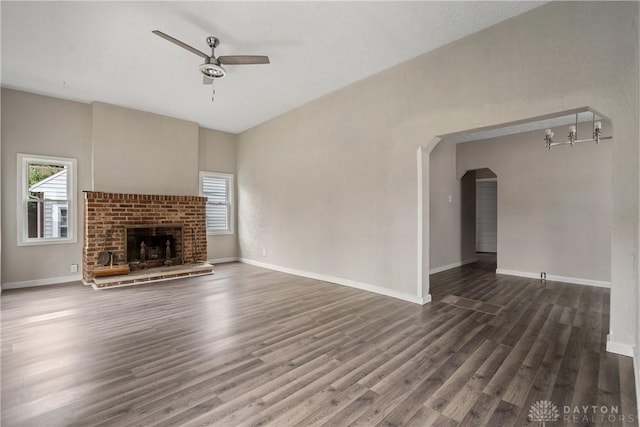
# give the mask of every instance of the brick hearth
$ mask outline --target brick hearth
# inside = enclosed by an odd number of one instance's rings
[[[88,282],[94,278],[92,272],[97,266],[99,253],[104,250],[113,252],[114,265],[125,264],[124,254],[125,248],[124,225],[182,224],[184,232],[182,243],[182,257],[186,263],[205,260],[207,251],[205,216],[206,197],[191,196],[147,195],[97,192],[86,191],[85,195],[84,214],[83,279]],[[107,235],[106,249],[104,239]]]

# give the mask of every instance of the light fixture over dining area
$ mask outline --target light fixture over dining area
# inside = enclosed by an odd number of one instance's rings
[[[550,150],[552,146],[565,145],[570,145],[572,148],[575,144],[587,142],[594,142],[598,145],[600,141],[605,140],[612,139],[612,136],[602,136],[602,121],[596,121],[596,117],[595,113],[592,113],[593,116],[592,121],[592,137],[588,139],[578,139],[578,115],[576,112],[576,117],[575,124],[569,127],[569,131],[568,140],[564,141],[553,141],[554,133],[550,128],[545,129],[545,142],[546,148]]]

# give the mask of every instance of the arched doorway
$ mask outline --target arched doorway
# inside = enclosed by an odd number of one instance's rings
[[[498,273],[538,278],[542,272],[556,271],[553,280],[607,287],[610,282],[611,256],[610,250],[612,201],[610,178],[599,176],[594,182],[594,188],[601,193],[593,194],[586,183],[588,176],[611,167],[611,145],[584,144],[574,149],[568,146],[554,148],[551,152],[544,148],[545,124],[535,126],[520,121],[517,125],[505,124],[502,128],[528,126],[521,134],[528,134],[528,140],[521,143],[530,151],[517,154],[516,158],[512,152],[506,155],[489,150],[485,152],[487,139],[494,145],[506,144],[499,137],[518,133],[508,131],[499,136],[492,135],[477,139],[477,134],[500,131],[500,127],[459,133],[464,137],[471,134],[472,138],[461,141],[471,144],[458,144],[458,149],[448,148],[454,155],[453,160],[447,162],[449,166],[456,164],[455,176],[462,186],[463,176],[468,171],[490,167],[503,183],[502,171],[508,177],[505,196],[497,207],[502,206],[502,219],[508,232],[502,239],[496,238],[496,251],[500,253],[501,242],[509,247],[504,253],[502,269],[498,261]],[[430,193],[437,195],[441,181],[432,176],[432,156],[443,150],[442,145],[461,142],[449,135],[433,139],[422,151],[422,163],[431,162],[424,167],[422,196],[425,200],[419,204],[430,223],[423,221],[422,286],[423,295],[429,296],[428,274],[433,271],[432,253],[439,248],[432,245],[432,216],[436,214]],[[551,120],[568,119],[567,123],[554,124],[560,141],[565,134],[564,126],[571,121],[576,110],[559,114]],[[579,130],[585,139],[591,135],[591,121],[581,120]],[[597,152],[594,158],[600,163],[589,163],[578,159],[589,150]],[[455,157],[467,145],[466,162],[459,166]],[[464,246],[469,234],[460,233],[460,248]],[[601,244],[586,241],[598,233]],[[462,263],[468,259],[461,251],[457,263]],[[439,204],[451,203],[444,197],[439,197]],[[600,207],[588,206],[595,200],[599,201]],[[589,256],[603,248],[590,262]],[[532,120],[544,123],[547,117]],[[460,226],[462,231],[463,215],[459,215]],[[611,135],[611,122],[607,121],[608,131]],[[584,213],[599,211],[590,217]],[[581,109],[581,113],[592,113],[587,109]]]

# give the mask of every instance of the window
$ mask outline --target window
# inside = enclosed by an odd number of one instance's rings
[[[76,159],[18,154],[17,223],[17,240],[19,246],[30,245],[76,242],[75,224],[76,164]]]
[[[200,195],[207,197],[206,212],[206,227],[208,234],[233,234],[233,175],[229,174],[209,172],[200,171]]]
[[[63,237],[66,238],[68,234],[68,209],[65,207],[59,207],[58,214],[59,212],[59,222],[58,233],[59,237]]]

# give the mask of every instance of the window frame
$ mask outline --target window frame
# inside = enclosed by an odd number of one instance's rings
[[[77,172],[77,159],[73,158],[41,155],[37,155],[17,153],[17,177],[16,210],[17,246],[31,246],[44,245],[77,243],[77,209],[76,205],[77,185],[76,170]],[[28,222],[27,218],[28,212],[29,189],[28,180],[28,166],[33,163],[47,164],[63,166],[67,168],[67,237],[57,237],[53,238],[47,237],[29,237],[28,232]]]
[[[206,171],[199,171],[199,194],[203,197],[207,197],[203,191],[203,181],[205,177],[219,178],[226,179],[228,184],[227,193],[227,210],[228,228],[225,230],[211,230],[207,228],[206,231],[207,235],[231,235],[235,234],[234,228],[235,218],[234,193],[235,193],[234,180],[234,174]],[[206,226],[206,206],[205,208],[205,228]]]

